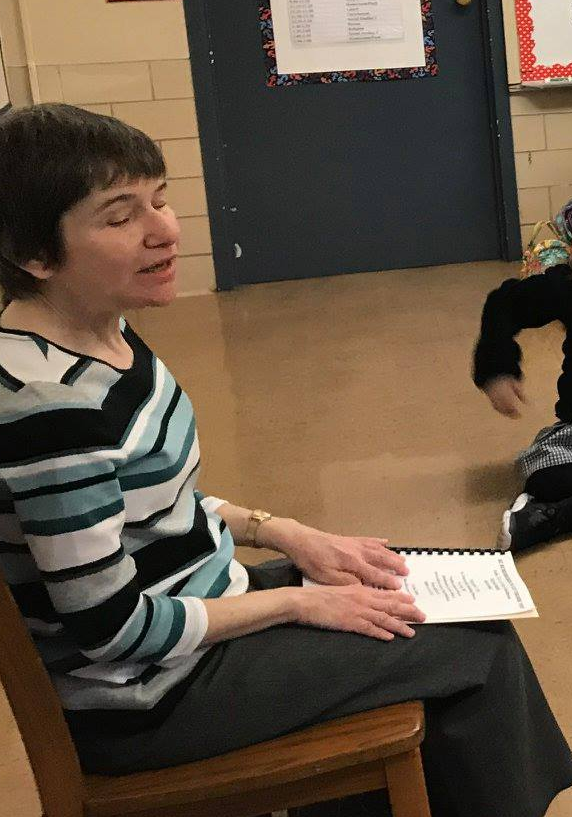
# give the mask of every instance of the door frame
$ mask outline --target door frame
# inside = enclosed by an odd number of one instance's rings
[[[213,38],[209,27],[207,4],[213,0],[183,0],[192,67],[198,123],[212,241],[217,290],[228,290],[240,284],[231,229],[231,202],[229,196],[218,92],[213,67],[216,57]],[[480,5],[486,62],[486,87],[489,105],[489,119],[497,201],[497,217],[501,258],[506,261],[520,260],[522,253],[515,165],[502,7],[502,0],[481,0]]]

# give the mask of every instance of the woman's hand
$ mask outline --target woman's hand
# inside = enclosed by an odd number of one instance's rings
[[[416,633],[406,622],[422,622],[426,616],[413,604],[413,596],[399,591],[381,590],[356,584],[342,586],[329,586],[315,585],[298,589],[296,599],[298,610],[296,617],[298,623],[327,629],[352,632],[386,641],[392,640],[396,634],[406,637],[413,637]]]
[[[484,385],[483,390],[487,395],[494,409],[503,415],[512,419],[516,419],[520,418],[521,414],[520,408],[522,403],[526,403],[526,401],[520,380],[511,376],[500,376],[492,379]]]
[[[289,519],[275,518],[260,525],[257,541],[259,545],[280,550],[288,556],[308,578],[325,585],[336,585],[365,584],[374,587],[395,590],[403,586],[399,576],[408,575],[404,557],[386,547],[387,539],[342,536],[323,532]]]

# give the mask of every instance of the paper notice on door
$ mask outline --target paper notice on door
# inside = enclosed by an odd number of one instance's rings
[[[294,45],[298,46],[400,39],[404,37],[403,9],[401,0],[288,0],[288,7],[291,38]]]
[[[314,73],[355,70],[417,67],[426,65],[421,0],[271,0],[272,19],[277,68],[280,74]]]

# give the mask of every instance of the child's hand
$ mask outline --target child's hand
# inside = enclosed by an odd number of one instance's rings
[[[510,376],[500,376],[494,378],[486,383],[483,390],[487,395],[494,409],[500,413],[512,419],[517,419],[521,417],[520,404],[526,402],[523,390],[520,382],[517,378]]]

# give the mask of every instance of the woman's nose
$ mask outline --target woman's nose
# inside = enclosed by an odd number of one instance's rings
[[[177,219],[173,211],[169,208],[165,208],[160,210],[154,210],[150,216],[150,220],[148,224],[145,239],[145,245],[149,248],[172,245],[178,242],[180,231]]]

